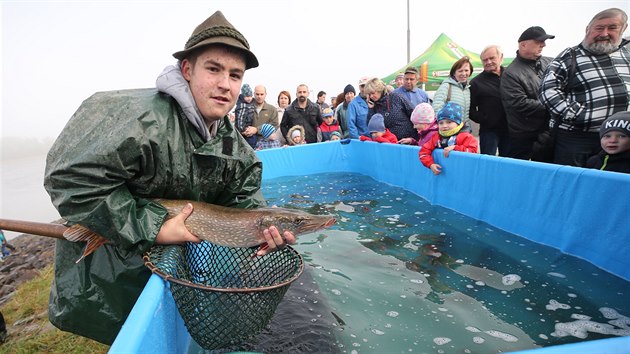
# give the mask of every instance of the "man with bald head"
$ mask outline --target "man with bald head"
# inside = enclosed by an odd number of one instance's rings
[[[265,101],[267,93],[266,87],[262,85],[257,85],[254,90],[255,110],[252,126],[248,126],[243,133],[244,136],[251,136],[256,135],[260,136],[260,131],[263,124],[271,124],[275,129],[279,129],[279,123],[277,109]]]
[[[505,68],[502,66],[503,58],[503,54],[499,46],[495,45],[490,45],[483,50],[480,55],[484,70],[472,80],[470,89],[471,101],[470,118],[474,121],[480,124],[479,136],[480,140],[480,152],[483,154],[496,155],[498,150],[499,156],[507,156],[509,139],[507,127],[507,123],[505,111],[502,104],[500,88],[501,76]]]
[[[628,16],[622,9],[610,8],[597,13],[587,26],[584,40],[578,45],[564,50],[552,61],[543,79],[539,98],[551,113],[550,127],[559,119],[554,158],[554,163],[566,165],[584,166],[589,157],[598,153],[600,149],[599,130],[603,121],[615,113],[630,110],[630,50],[625,46],[629,41],[621,38],[627,27]]]

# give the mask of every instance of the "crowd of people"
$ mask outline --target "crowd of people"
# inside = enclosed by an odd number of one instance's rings
[[[419,73],[417,68],[409,67],[388,84],[378,78],[362,77],[358,82],[358,93],[350,83],[337,95],[331,96],[330,105],[326,103],[326,92],[318,91],[316,102],[310,101],[308,85],[298,85],[294,102],[287,90],[278,94],[276,118],[258,117],[262,102],[258,101],[252,120],[254,128],[270,123],[275,129],[270,139],[260,134],[258,140],[271,139],[280,142],[272,147],[315,143],[346,138],[377,142],[420,145],[425,151],[457,145],[457,133],[472,133],[472,122],[479,124],[478,146],[473,148],[469,139],[463,151],[583,167],[592,167],[620,172],[630,172],[630,127],[624,123],[627,116],[619,112],[630,111],[630,52],[622,36],[627,26],[627,15],[622,9],[610,8],[596,14],[587,26],[584,38],[580,44],[562,51],[555,59],[541,55],[546,41],[556,38],[537,25],[524,30],[518,39],[516,57],[507,67],[503,66],[503,52],[498,45],[488,45],[480,54],[484,72],[471,79],[473,68],[470,58],[462,57],[453,64],[449,74],[431,98],[428,93],[418,87]],[[461,110],[461,122],[456,118],[455,134],[450,130],[450,140],[432,139],[434,133],[444,139],[439,120],[447,113],[440,110],[448,106],[451,113],[455,109]],[[542,158],[538,151],[545,137],[552,138],[551,157]],[[586,164],[589,158],[601,154],[608,160],[625,161],[620,163]],[[603,125],[609,119],[617,125]],[[270,145],[256,147],[255,141],[251,146],[260,149]],[[299,137],[298,143],[293,141],[294,135]],[[235,113],[238,127],[238,113],[238,109]]]
[[[501,66],[503,55],[497,46],[489,46],[481,54],[485,72],[469,81],[473,67],[466,56],[454,63],[449,77],[432,97],[417,87],[418,70],[410,66],[391,85],[377,78],[362,77],[358,82],[358,93],[351,83],[328,105],[325,92],[319,92],[317,102],[310,101],[308,85],[298,85],[294,101],[287,90],[277,94],[277,107],[267,102],[267,89],[262,85],[242,85],[246,70],[259,66],[246,38],[218,11],[196,27],[182,49],[172,55],[179,61],[158,75],[155,88],[99,92],[84,101],[57,139],[47,156],[44,185],[54,205],[69,225],[79,224],[110,240],[77,264],[84,245],[58,239],[55,252],[55,274],[49,299],[48,318],[56,327],[111,345],[151,274],[142,261],[142,254],[154,244],[197,244],[201,240],[187,229],[184,222],[194,209],[189,203],[173,218],[154,198],[194,200],[235,208],[251,208],[267,205],[261,193],[262,165],[253,150],[341,139],[371,140],[376,142],[420,145],[420,161],[438,175],[443,168],[433,160],[432,151],[441,149],[446,157],[453,150],[477,153],[478,141],[470,132],[470,119],[480,124],[481,153],[529,159],[541,131],[554,127],[555,163],[630,172],[630,113],[628,109],[630,86],[630,53],[621,37],[627,26],[627,14],[615,8],[600,12],[589,22],[583,42],[552,59],[541,56],[546,40],[554,38],[539,27],[527,28],[519,39],[517,58],[506,69]],[[295,235],[274,225],[262,231],[265,243],[252,252],[259,257],[296,242]]]

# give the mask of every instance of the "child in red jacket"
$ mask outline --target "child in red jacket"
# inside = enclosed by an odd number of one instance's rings
[[[371,118],[368,124],[368,128],[371,134],[372,138],[367,137],[362,135],[360,138],[361,141],[373,141],[381,143],[390,143],[397,144],[398,140],[396,136],[387,129],[384,124],[384,118],[382,114],[376,112]]]
[[[334,116],[334,112],[329,108],[322,109],[322,119],[323,121],[319,127],[321,134],[321,141],[327,141],[331,140],[332,134],[334,132],[341,132],[340,126]]]
[[[451,150],[466,152],[478,153],[478,143],[472,134],[465,132],[460,132],[463,126],[462,117],[462,107],[458,104],[449,101],[437,114],[438,128],[438,134],[433,135],[433,137],[423,145],[419,153],[420,160],[425,167],[430,168],[435,175],[441,174],[442,166],[434,162],[432,155],[434,149],[444,149],[444,157],[448,157]]]

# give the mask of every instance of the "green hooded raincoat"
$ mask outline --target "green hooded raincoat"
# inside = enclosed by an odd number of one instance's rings
[[[141,260],[143,252],[150,248],[166,216],[166,209],[146,198],[191,199],[230,207],[249,208],[265,205],[260,190],[262,164],[226,117],[222,120],[216,136],[207,142],[203,140],[172,97],[153,89],[141,89],[98,93],[86,100],[70,120],[48,154],[44,185],[61,216],[71,223],[78,223],[111,240],[112,244],[107,244],[76,265],[85,244],[59,240],[56,245],[55,274],[49,301],[49,317],[51,322],[62,330],[72,332],[108,344],[112,343],[151,274]]]

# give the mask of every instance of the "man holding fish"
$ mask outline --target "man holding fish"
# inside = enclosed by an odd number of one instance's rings
[[[172,54],[178,61],[176,66],[169,66],[157,78],[156,89],[139,89],[96,93],[82,104],[63,130],[48,154],[44,185],[61,216],[72,224],[78,224],[104,237],[108,242],[75,265],[83,250],[83,244],[61,240],[56,243],[55,274],[49,302],[49,319],[56,327],[108,344],[112,343],[151,274],[141,259],[142,254],[154,244],[176,244],[201,240],[185,226],[186,219],[197,211],[191,203],[184,201],[179,204],[180,212],[174,216],[156,199],[200,201],[233,208],[252,208],[266,205],[260,190],[262,166],[252,150],[229,122],[227,115],[236,102],[245,71],[259,65],[246,40],[218,11],[196,28],[182,51]],[[266,225],[261,229],[256,256],[262,256],[295,241],[295,235],[301,230],[277,229],[280,224]]]

